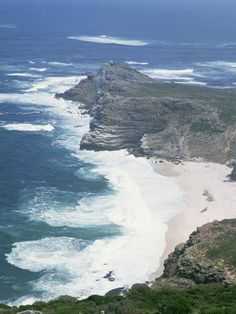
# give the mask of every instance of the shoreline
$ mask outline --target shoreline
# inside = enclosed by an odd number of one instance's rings
[[[137,271],[137,280],[133,283],[129,283],[116,285],[121,278],[113,276],[114,282],[108,280],[109,287],[106,293],[122,286],[124,287],[131,286],[136,282],[143,282],[146,275],[146,283],[151,282],[162,275],[163,271],[163,264],[165,260],[178,244],[185,242],[196,228],[214,220],[221,220],[227,218],[234,218],[236,211],[236,197],[232,196],[236,187],[236,183],[227,181],[227,176],[231,173],[231,169],[226,166],[221,164],[199,161],[193,161],[181,162],[178,164],[153,157],[149,159],[145,156],[137,158],[131,153],[124,149],[92,151],[84,149],[96,159],[100,156],[106,156],[105,160],[109,160],[113,161],[107,168],[114,167],[114,155],[119,155],[121,151],[125,151],[125,162],[122,166],[106,175],[110,182],[113,182],[115,187],[120,182],[120,175],[115,179],[121,168],[130,183],[126,186],[127,190],[134,184],[134,189],[131,194],[135,193],[136,197],[131,201],[136,205],[135,211],[128,211],[131,219],[130,226],[124,225],[124,216],[122,221],[116,215],[114,210],[108,215],[112,222],[122,226],[127,233],[122,240],[126,240],[130,237],[135,248],[135,255],[140,255],[140,247],[135,244],[141,235],[143,243],[142,247],[149,248],[154,237],[157,245],[155,250],[153,246],[149,252],[150,261],[139,260],[139,264],[143,264],[143,276]],[[120,270],[123,276],[124,268],[115,266],[111,267],[114,262],[110,261],[105,263],[107,269],[102,280],[106,278],[107,274],[117,274]],[[171,201],[171,184],[177,188],[176,191],[179,197],[179,203]],[[141,219],[137,219],[137,209],[142,206],[147,207],[145,216]],[[169,202],[162,204],[154,198],[158,189],[162,200],[164,196]],[[118,251],[129,251],[127,242],[126,245],[118,246]],[[148,231],[143,231],[139,234],[133,225],[140,225],[139,231],[146,227]],[[164,189],[158,182],[158,176],[163,185],[165,181],[169,188]],[[150,165],[145,170],[141,175],[141,169],[146,163]],[[129,159],[132,160],[131,172],[127,168]],[[225,211],[225,198],[227,198],[227,208]],[[152,228],[156,218],[157,224]],[[129,263],[134,264],[131,257]],[[123,156],[119,156],[120,163]],[[150,193],[150,186],[154,189]],[[134,166],[140,163],[139,168]],[[129,264],[127,259],[125,267]],[[150,234],[151,229],[155,231]],[[173,205],[177,205],[175,210]],[[163,244],[160,244],[161,239]]]
[[[113,153],[118,153],[124,151],[128,159],[140,160],[147,161],[156,174],[163,177],[163,179],[168,179],[178,187],[182,197],[182,205],[181,210],[173,215],[166,221],[162,221],[167,227],[165,234],[165,243],[163,248],[161,248],[162,253],[155,255],[157,260],[157,270],[149,274],[145,283],[150,283],[163,274],[164,262],[172,251],[173,252],[176,246],[187,241],[190,235],[199,227],[215,220],[220,220],[234,218],[236,217],[236,194],[232,193],[236,190],[236,182],[229,181],[227,177],[231,174],[232,169],[222,164],[197,160],[195,161],[182,161],[178,163],[174,163],[166,160],[153,157],[149,159],[144,156],[139,158],[135,157],[126,150],[114,150]],[[113,154],[109,151],[105,150],[100,152],[106,154]],[[117,288],[111,288],[105,293],[108,293]],[[98,151],[93,151],[98,156]],[[143,189],[141,189],[141,194],[143,194]]]
[[[183,202],[186,206],[182,211],[174,215],[167,223],[168,229],[165,236],[166,242],[164,251],[160,261],[160,266],[155,273],[156,277],[161,276],[163,269],[163,265],[164,261],[177,245],[186,241],[191,233],[195,231],[199,227],[207,223],[217,220],[232,218],[236,217],[236,188],[236,182],[230,182],[227,178],[231,171],[230,168],[224,165],[210,162],[200,161],[189,161],[176,164],[166,161],[152,158],[151,162],[154,169],[159,175],[174,178],[183,192]]]

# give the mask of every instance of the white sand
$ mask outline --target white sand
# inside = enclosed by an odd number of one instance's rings
[[[168,224],[168,231],[166,235],[166,247],[163,256],[163,260],[167,257],[169,253],[173,251],[176,245],[186,241],[191,233],[199,226],[212,221],[236,217],[236,183],[228,181],[227,177],[230,173],[231,169],[224,165],[214,163],[202,162],[185,162],[177,165],[166,161],[161,163],[158,160],[152,159],[152,163],[157,172],[165,176],[174,177],[180,185],[184,192],[184,203],[187,205],[185,210],[183,206],[183,211],[171,218]]]

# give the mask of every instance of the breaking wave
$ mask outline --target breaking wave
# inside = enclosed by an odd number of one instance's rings
[[[13,24],[0,24],[0,28],[13,29],[17,27]]]
[[[47,68],[31,68],[29,69],[35,72],[43,72],[47,71]]]
[[[142,66],[148,65],[148,62],[143,62],[129,61],[125,61],[126,64],[131,65],[144,65]]]
[[[37,78],[41,76],[39,75],[34,74],[30,73],[26,73],[21,72],[17,73],[10,73],[6,74],[6,76],[19,77],[28,77]]]
[[[207,83],[198,81],[191,80],[187,81],[187,80],[183,82],[178,81],[174,82],[178,84],[191,85],[196,85],[203,86],[207,86]]]
[[[217,68],[221,68],[225,69],[229,71],[229,70],[236,71],[236,62],[220,61],[219,59],[218,61],[214,61],[201,63],[196,63],[196,65],[202,67]]]
[[[195,76],[194,69],[183,69],[179,70],[161,69],[145,69],[147,70],[143,70],[142,72],[151,77],[156,79],[167,80],[184,80],[189,81],[190,78],[194,76]]]
[[[72,36],[68,37],[68,39],[81,41],[88,42],[96,43],[101,44],[113,44],[117,45],[134,46],[144,46],[148,45],[148,42],[143,41],[139,40],[125,39],[122,38],[109,36],[105,35],[100,35],[102,36]]]
[[[54,130],[54,126],[53,126],[50,124],[46,124],[40,125],[25,123],[14,123],[10,124],[6,124],[0,127],[10,131],[14,131],[29,132],[38,132],[43,131],[50,132]]]
[[[11,254],[6,256],[9,263],[14,264],[17,259],[17,266],[23,269],[27,269],[36,272],[41,271],[46,269],[55,268],[55,260],[60,261],[60,266],[66,264],[66,260],[69,256],[71,258],[70,254],[74,251],[79,251],[86,247],[89,244],[86,241],[73,238],[63,237],[58,237],[54,238],[44,238],[43,240],[33,241],[20,242],[13,244],[13,248]],[[22,259],[22,252],[29,257]]]
[[[74,64],[72,63],[57,62],[56,61],[54,62],[48,62],[49,65],[56,66],[71,66]]]

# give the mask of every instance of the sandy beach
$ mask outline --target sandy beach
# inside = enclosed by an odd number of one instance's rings
[[[229,167],[220,164],[205,162],[184,162],[177,165],[167,161],[161,161],[153,158],[151,161],[155,170],[160,174],[170,177],[174,177],[177,182],[180,186],[184,193],[183,200],[186,206],[184,210],[173,217],[168,222],[168,230],[166,234],[166,247],[162,258],[162,262],[165,260],[169,253],[173,251],[176,245],[186,241],[191,233],[198,227],[204,224],[215,220],[219,220],[236,217],[236,182],[230,182],[227,178],[231,171]],[[158,275],[161,274],[162,268],[158,270]]]

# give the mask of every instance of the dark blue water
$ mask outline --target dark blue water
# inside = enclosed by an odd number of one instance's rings
[[[236,28],[235,19],[236,5],[235,1],[220,1],[132,0],[128,1],[88,0],[43,0],[39,1],[21,0],[1,0],[0,7],[0,300],[7,301],[41,298],[51,298],[63,293],[83,296],[82,285],[85,289],[95,283],[83,277],[87,270],[86,261],[96,260],[96,255],[82,252],[98,239],[114,238],[123,232],[120,227],[104,218],[102,213],[114,192],[114,188],[102,171],[94,172],[94,168],[98,167],[92,156],[80,153],[78,147],[84,128],[75,131],[76,124],[89,125],[85,120],[76,120],[76,106],[68,107],[68,104],[57,102],[53,98],[58,89],[65,90],[77,82],[75,76],[94,71],[104,62],[108,60],[126,62],[156,78],[179,83],[207,85],[222,87],[235,87],[236,77]],[[106,35],[108,40],[118,40],[118,44],[104,44],[81,40],[80,36],[95,36]],[[76,267],[75,261],[71,261],[72,256],[82,260],[81,269],[74,273],[70,267]],[[53,130],[35,130],[35,126],[43,127],[53,126]],[[125,40],[134,40],[145,44],[137,45]],[[52,292],[55,287],[66,285],[66,291],[59,288]],[[75,278],[78,283],[81,278],[81,287],[76,287]],[[77,40],[67,39],[76,36]]]

